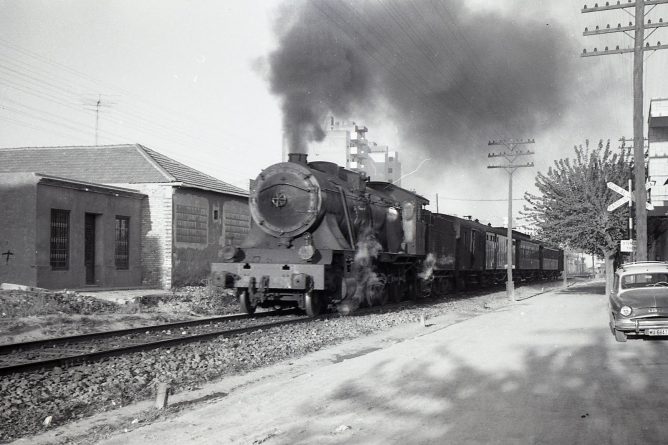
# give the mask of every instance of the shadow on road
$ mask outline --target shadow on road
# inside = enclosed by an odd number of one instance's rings
[[[378,376],[383,383],[377,386],[354,376],[335,388],[328,407],[317,406],[322,400],[303,404],[299,411],[307,418],[322,409],[332,429],[315,433],[319,428],[289,430],[281,437],[290,439],[290,443],[511,443],[659,443],[668,436],[668,426],[665,422],[665,396],[668,385],[666,378],[668,342],[619,344],[602,330],[584,338],[581,331],[555,328],[539,333],[541,346],[525,346],[513,351],[519,358],[510,369],[480,360],[473,360],[447,345],[434,346],[437,359],[427,361],[433,364],[426,368],[417,360],[401,366],[401,372],[397,372],[397,363],[406,363],[404,358],[391,359],[378,364],[370,375]],[[565,347],[550,343],[550,336],[580,335],[582,345]],[[339,425],[350,425],[350,432],[332,432]],[[376,425],[374,434],[370,425]]]

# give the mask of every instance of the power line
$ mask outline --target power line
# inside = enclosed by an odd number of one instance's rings
[[[445,197],[439,196],[439,200],[461,201],[470,202],[507,202],[508,200],[507,198],[493,199],[483,199],[463,198],[459,198]],[[524,201],[524,198],[513,198],[512,201]]]

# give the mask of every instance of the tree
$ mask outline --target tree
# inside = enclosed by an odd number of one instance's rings
[[[574,146],[575,158],[555,161],[554,166],[549,168],[547,174],[537,173],[536,184],[540,194],[534,195],[526,192],[525,199],[529,202],[522,213],[538,228],[537,238],[564,248],[579,249],[605,258],[606,274],[606,295],[610,292],[612,286],[614,258],[619,248],[619,240],[625,237],[628,225],[629,207],[625,206],[612,212],[607,211],[607,206],[621,197],[606,186],[609,181],[624,187],[632,173],[632,153],[623,145],[618,152],[611,150],[609,140],[605,145],[601,140],[596,148],[590,149],[588,139],[584,146]]]

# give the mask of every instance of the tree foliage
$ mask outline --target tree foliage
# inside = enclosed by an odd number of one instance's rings
[[[607,207],[621,196],[607,187],[607,182],[613,182],[625,189],[632,172],[632,156],[630,150],[622,146],[619,151],[611,149],[609,140],[605,145],[601,140],[596,147],[591,150],[588,139],[584,146],[574,146],[575,158],[557,160],[545,175],[539,172],[536,178],[536,185],[540,193],[536,195],[526,193],[525,198],[528,202],[522,214],[538,228],[538,238],[555,245],[579,250],[609,258],[615,255],[618,249],[620,239],[625,238],[628,226],[629,206],[624,206],[612,212],[607,211]]]

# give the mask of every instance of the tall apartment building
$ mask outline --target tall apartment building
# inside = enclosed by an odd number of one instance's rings
[[[668,260],[668,98],[655,98],[650,101],[650,107],[648,123],[648,175],[655,184],[650,191],[650,195],[654,210],[648,211],[648,239],[649,243],[648,260]]]
[[[401,170],[401,164],[399,161],[399,155],[398,151],[390,150],[388,146],[380,146],[373,143],[369,147],[368,157],[373,161],[371,165],[374,169],[374,173],[378,174],[384,178],[380,180],[396,184],[400,186]]]
[[[665,216],[668,205],[668,185],[663,184],[668,180],[668,98],[663,99],[651,99],[648,124],[648,174],[652,180],[657,181],[651,190],[651,195],[652,201],[655,207],[659,206],[663,208],[661,216]]]
[[[367,127],[358,125],[352,121],[339,121],[330,116],[325,123],[326,136],[323,141],[309,145],[309,161],[326,161],[333,162],[354,171],[363,172],[374,181],[385,181],[400,185],[401,171],[401,165],[398,152],[390,149],[386,146],[370,141],[366,138]],[[284,152],[284,161],[288,154]]]

